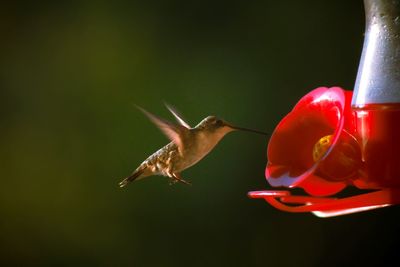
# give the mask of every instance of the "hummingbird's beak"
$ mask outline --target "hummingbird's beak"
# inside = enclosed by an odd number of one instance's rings
[[[225,122],[225,125],[230,128],[234,130],[244,131],[251,132],[263,135],[269,135],[268,133],[252,129],[242,127],[234,126],[230,124]]]

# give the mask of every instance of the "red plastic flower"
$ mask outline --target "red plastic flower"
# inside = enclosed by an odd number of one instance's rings
[[[349,179],[355,177],[361,161],[361,154],[356,140],[352,135],[355,129],[350,104],[352,95],[352,91],[345,91],[337,87],[329,88],[322,87],[314,90],[302,98],[289,114],[279,123],[271,137],[268,148],[268,157],[269,161],[266,170],[266,177],[271,186],[300,187],[311,195],[320,196],[334,194],[346,187]],[[344,137],[347,142],[339,141],[340,136]]]

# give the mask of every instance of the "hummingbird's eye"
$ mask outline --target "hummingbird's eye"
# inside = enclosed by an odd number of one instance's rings
[[[218,119],[215,121],[215,123],[217,126],[221,126],[223,124],[222,120]]]

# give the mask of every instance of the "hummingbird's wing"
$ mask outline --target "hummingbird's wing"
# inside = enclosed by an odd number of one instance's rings
[[[189,129],[192,128],[182,117],[176,110],[176,109],[171,106],[168,104],[164,102],[164,103],[167,108],[174,116],[180,124],[181,125]]]
[[[183,138],[186,132],[190,130],[181,125],[176,125],[151,113],[138,106],[136,107],[143,112],[158,128],[160,128],[163,133],[172,141],[178,146],[178,149],[181,154],[184,148],[183,142]]]

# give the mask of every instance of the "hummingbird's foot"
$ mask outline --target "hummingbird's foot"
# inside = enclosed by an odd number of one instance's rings
[[[187,185],[191,186],[192,184],[189,182],[185,180],[181,179],[178,180],[178,181]]]
[[[179,182],[183,183],[187,185],[192,185],[191,183],[183,179],[182,178],[180,174],[178,173],[173,173],[171,178],[173,183]]]

